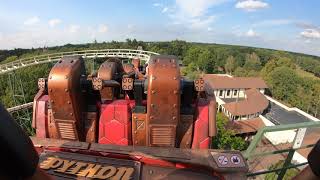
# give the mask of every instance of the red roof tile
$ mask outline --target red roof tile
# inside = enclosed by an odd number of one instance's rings
[[[234,102],[223,104],[222,106],[233,115],[238,116],[254,114],[260,112],[264,110],[268,107],[269,103],[268,99],[266,99],[266,97],[256,89],[249,89],[251,90],[246,90],[245,93],[247,97],[246,99],[238,102]]]
[[[235,131],[236,134],[240,134],[249,133],[257,132],[260,129],[266,126],[260,118],[253,118],[255,119],[243,120],[239,120],[231,121],[227,124],[227,128],[229,128]]]
[[[208,82],[213,89],[240,89],[259,88],[268,88],[268,87],[263,79],[259,77],[233,77],[225,75],[211,74],[205,74],[203,78]]]

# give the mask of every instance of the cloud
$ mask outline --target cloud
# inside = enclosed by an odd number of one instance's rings
[[[168,11],[168,7],[164,7],[162,10],[162,13],[164,13]]]
[[[245,10],[246,11],[255,11],[259,9],[264,9],[269,7],[269,4],[265,2],[258,0],[245,0],[243,1],[239,1],[235,6],[236,8]]]
[[[100,24],[98,28],[98,32],[101,33],[106,33],[108,30],[108,26],[104,24]]]
[[[217,20],[218,16],[218,15],[210,13],[208,10],[213,7],[222,3],[229,1],[230,0],[176,0],[174,5],[168,7],[168,9],[165,9],[168,15],[171,20],[169,24],[169,25],[176,26],[181,26],[183,29],[196,30],[199,32],[201,31],[205,31],[210,27],[211,29],[213,23]]]
[[[297,27],[305,29],[320,29],[318,26],[308,22],[303,21],[299,21],[295,23]]]
[[[207,10],[213,6],[220,4],[227,1],[228,0],[176,0],[176,4],[180,11],[182,11],[182,12],[190,17],[197,17],[205,15],[207,12]]]
[[[35,16],[30,18],[29,18],[24,21],[24,25],[32,25],[36,24],[40,21],[39,17]]]
[[[154,3],[153,6],[156,7],[163,6],[159,3]]]
[[[205,29],[207,28],[208,30],[208,27],[218,18],[215,16],[210,16],[203,19],[199,18],[194,18],[190,20],[190,27],[193,29],[203,29],[201,28]]]
[[[254,27],[260,27],[275,26],[286,25],[293,24],[295,21],[288,19],[273,19],[269,20],[264,20],[253,24]]]
[[[301,36],[308,39],[320,39],[320,30],[318,29],[305,29],[304,31],[300,33]]]
[[[246,32],[245,36],[250,37],[257,37],[260,35],[253,30],[254,29],[250,29]]]
[[[75,33],[79,31],[80,27],[79,25],[70,25],[68,28],[68,32],[73,33]]]
[[[50,27],[54,27],[62,22],[60,19],[52,19],[48,21],[48,23]]]

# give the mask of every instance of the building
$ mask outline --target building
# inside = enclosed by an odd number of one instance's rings
[[[203,77],[210,86],[217,100],[218,104],[218,111],[222,112],[232,120],[241,120],[252,119],[257,117],[267,110],[269,103],[268,99],[264,95],[265,91],[268,87],[262,78],[256,77],[234,77],[229,75],[223,74],[207,74]]]

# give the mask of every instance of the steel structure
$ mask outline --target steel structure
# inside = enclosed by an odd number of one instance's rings
[[[135,58],[139,58],[140,60],[148,62],[150,58],[151,55],[158,55],[160,54],[154,52],[148,51],[139,50],[125,49],[102,49],[100,50],[89,50],[75,51],[56,53],[49,54],[36,56],[28,58],[21,59],[11,62],[3,64],[0,65],[0,74],[4,74],[15,70],[29,66],[58,61],[63,57],[68,56],[72,56],[79,55],[86,59],[91,58],[107,57],[128,58],[130,59]]]
[[[14,102],[13,106],[7,109],[15,118],[22,127],[26,128],[31,127],[31,122],[29,109],[32,108],[33,102],[27,103],[25,100],[23,87],[19,78],[15,73],[15,70],[30,66],[41,64],[50,63],[58,61],[63,57],[70,56],[79,55],[86,59],[92,59],[92,71],[94,68],[95,62],[94,62],[96,58],[109,57],[126,58],[131,59],[135,58],[139,58],[140,60],[148,62],[151,55],[158,55],[158,53],[153,52],[149,51],[126,49],[102,49],[100,50],[89,50],[75,51],[56,53],[42,55],[26,58],[21,59],[11,62],[3,64],[0,64],[0,74],[8,74],[8,83],[12,93],[13,102]],[[31,134],[32,133],[32,129],[30,129]]]
[[[247,177],[252,177],[276,172],[278,176],[277,179],[282,180],[286,173],[288,169],[300,167],[308,164],[308,162],[290,165],[292,160],[295,152],[300,149],[312,148],[316,144],[310,144],[302,145],[302,141],[303,141],[306,130],[308,128],[320,127],[320,122],[315,121],[313,122],[308,122],[292,124],[284,125],[271,126],[267,126],[259,130],[250,144],[246,151],[243,152],[243,156],[248,160],[258,157],[267,156],[278,154],[288,153],[282,167],[277,169],[261,171],[257,172],[251,172],[247,174]],[[264,136],[264,134],[270,132],[284,131],[287,130],[297,130],[295,138],[290,148],[273,151],[267,152],[261,152],[259,153],[255,152],[256,147],[261,141]]]

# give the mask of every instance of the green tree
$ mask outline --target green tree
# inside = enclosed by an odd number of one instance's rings
[[[247,143],[240,137],[236,137],[234,131],[231,130],[227,128],[227,125],[230,120],[223,114],[222,113],[218,113],[217,116],[217,127],[218,131],[216,136],[213,141],[213,144],[214,148],[221,149],[243,150],[245,150],[247,147]]]
[[[248,70],[253,70],[257,71],[261,69],[261,64],[259,56],[257,54],[253,52],[254,53],[248,54],[247,53],[246,60],[244,66],[245,69]]]
[[[187,50],[186,55],[183,59],[183,64],[186,65],[187,65],[192,62],[197,63],[199,55],[201,52],[201,48],[197,46],[193,46]]]
[[[290,180],[294,177],[299,173],[299,170],[295,169],[296,168],[291,168],[290,170],[289,168],[283,178],[283,180]],[[270,170],[282,168],[284,163],[284,160],[281,160],[277,162],[277,163],[270,166],[269,169]],[[277,179],[277,174],[275,173],[270,173],[265,176],[265,180],[272,180]]]
[[[229,56],[226,61],[225,68],[226,72],[230,74],[231,74],[235,71],[236,67],[236,63],[234,62],[236,62],[234,57],[233,56]]]
[[[247,76],[247,72],[244,68],[240,67],[237,67],[234,73],[235,76],[239,77],[243,77]]]
[[[198,65],[200,70],[206,73],[213,73],[214,71],[215,65],[214,58],[210,51],[208,50],[210,49],[206,49],[202,50],[198,57],[197,62]]]
[[[275,68],[270,74],[270,76],[268,79],[268,83],[271,89],[273,96],[278,99],[283,100],[288,100],[294,96],[295,96],[296,92],[297,84],[299,83],[298,76],[295,71],[288,67],[284,66]]]

